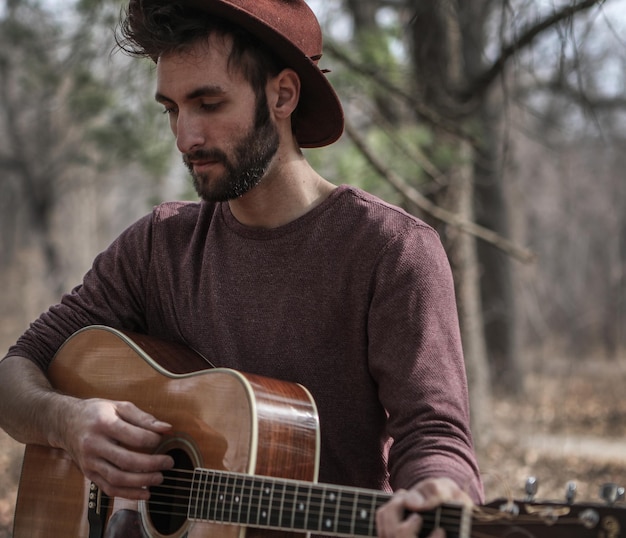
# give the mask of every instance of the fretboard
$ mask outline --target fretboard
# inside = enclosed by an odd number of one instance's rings
[[[261,528],[308,532],[331,536],[376,536],[375,514],[377,509],[389,500],[390,494],[372,490],[321,484],[285,479],[202,469],[194,470],[187,518],[194,521],[225,523]],[[454,506],[444,506],[424,515],[424,529],[420,536],[429,534],[433,529],[440,526],[445,529],[449,538],[464,538],[469,536],[470,519],[462,508]]]

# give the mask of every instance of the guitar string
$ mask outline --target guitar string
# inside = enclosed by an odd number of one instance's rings
[[[323,519],[304,522],[300,525],[284,523],[284,518],[272,518],[268,517],[259,521],[250,521],[234,519],[189,516],[186,510],[175,514],[167,510],[151,510],[150,515],[167,517],[178,516],[195,522],[231,525],[254,528],[265,528],[289,531],[315,531],[321,534],[334,534],[350,536],[375,536],[375,521],[364,522],[360,525],[353,525],[352,519],[326,526]],[[441,527],[448,531],[454,531],[461,529],[462,523],[459,518],[423,518],[424,529],[429,531]],[[345,527],[350,527],[350,531],[341,531]]]
[[[239,521],[242,503],[235,501],[236,497],[251,496],[260,502],[267,487],[280,483],[280,479],[217,471],[227,477],[225,482],[219,482],[210,486],[206,483],[200,488],[203,500],[195,503],[202,505],[200,511],[201,517],[191,519],[253,525],[272,528],[272,512],[278,511],[282,514],[284,503],[284,490],[277,492],[283,495],[280,508],[274,506],[273,494],[266,507],[260,504],[252,516],[257,515],[256,519],[261,520],[263,510],[268,513],[262,518],[270,523]],[[530,515],[507,516],[504,512],[483,507],[475,507],[475,524],[486,523],[504,525],[514,523],[541,525],[575,525],[580,526],[581,522],[577,518],[551,515],[547,513],[541,517]],[[161,489],[165,491],[182,491],[182,495],[170,495],[171,500],[182,501],[182,504],[150,502],[150,506],[166,510],[150,510],[155,515],[172,515],[172,508],[182,509],[186,518],[189,509],[193,502],[190,498],[191,487],[165,485]],[[439,514],[425,513],[422,516],[426,525],[439,521],[444,526],[458,526],[461,519],[458,515],[458,509],[447,509],[443,506]],[[328,490],[320,494],[312,492],[305,496],[309,506],[315,509],[321,508],[328,500]],[[255,484],[238,493],[237,488],[245,485],[229,483],[227,479],[237,478],[253,480]],[[339,507],[333,511],[339,516],[354,515],[358,509],[348,507],[339,500]],[[193,476],[194,471],[180,469],[175,471],[179,476],[179,483],[186,482],[193,485],[194,480],[180,476]],[[477,538],[493,536],[473,528],[472,537]],[[221,504],[209,508],[206,498],[211,499],[216,495]],[[306,487],[324,489],[324,486],[305,482]],[[293,501],[293,507],[298,501],[298,496],[291,493],[288,501]],[[323,511],[318,520],[321,526],[324,516]],[[246,513],[250,519],[250,507]],[[376,497],[377,493],[367,493]],[[325,487],[332,489],[332,484]],[[257,484],[260,480],[265,484]],[[307,525],[303,529],[310,530]],[[284,519],[282,515],[278,519]]]
[[[209,498],[221,495],[227,497],[244,496],[248,495],[259,500],[263,497],[264,492],[272,485],[289,483],[294,485],[323,490],[318,493],[312,491],[307,494],[292,495],[294,505],[305,498],[309,507],[320,508],[327,503],[329,493],[343,494],[340,489],[334,490],[335,486],[331,484],[323,485],[273,477],[263,477],[223,471],[206,472],[204,477],[217,474],[226,477],[226,481],[222,481],[209,485],[206,480],[199,488],[203,493],[203,497],[207,496],[207,489]],[[166,484],[152,489],[155,490],[182,491],[184,495],[170,496],[186,503],[178,507],[187,507],[187,502],[192,502],[189,497],[192,488],[186,487],[182,485],[176,486]],[[192,485],[196,482],[195,471],[184,469],[175,469],[168,474],[168,478],[175,474],[179,477],[176,481],[180,484],[186,483]],[[385,492],[362,491],[372,498],[372,502],[362,503],[356,506],[356,511],[362,509],[367,505],[369,509],[374,501],[380,499],[385,502],[391,496]],[[441,512],[438,516],[427,512],[422,515],[434,520],[438,517],[446,516],[448,511],[458,515],[459,509],[442,507]],[[244,487],[244,484],[237,484],[227,481],[234,479],[253,480],[251,487]],[[338,512],[354,514],[355,507],[350,508],[340,502]],[[351,489],[349,493],[358,495],[360,491]],[[266,508],[271,509],[273,501],[268,500],[269,504]],[[237,503],[231,503],[227,506],[232,509]],[[192,478],[179,478],[185,475]],[[285,491],[283,490],[283,501]]]
[[[200,509],[201,512],[207,511],[216,515],[218,511],[231,514],[241,506],[245,507],[248,504],[229,499],[227,495],[224,500],[215,499],[216,502],[209,503],[210,499],[203,499],[196,503],[190,499],[188,495],[168,495],[167,498],[177,502],[159,501],[147,501],[151,506],[164,507],[179,508],[187,510],[190,505],[200,504],[202,509],[207,504],[206,510]],[[425,520],[430,519],[434,520],[447,518],[448,520],[455,519],[460,520],[461,516],[458,515],[459,509],[444,508],[440,510],[439,515],[428,512],[421,514]],[[361,511],[357,508],[356,510],[340,504],[337,511],[337,507],[331,508],[332,511],[341,515],[352,514]],[[281,507],[269,501],[267,505],[257,504],[250,505],[261,509],[269,512],[276,511],[280,511]],[[327,505],[320,496],[319,498],[307,503],[310,507],[317,509]],[[320,515],[325,515],[322,509]],[[283,501],[282,507],[286,506]],[[206,497],[213,497],[210,494]],[[292,503],[295,506],[297,502]],[[207,506],[211,503],[211,507]]]
[[[324,533],[324,510],[311,522],[307,516],[300,526],[293,526],[295,514],[291,516],[288,509],[286,517],[292,521],[291,525],[281,524],[286,519],[283,513],[285,490],[279,490],[280,506],[276,506],[273,489],[266,505],[261,504],[265,491],[275,485],[283,483],[280,478],[256,476],[218,471],[214,473],[209,472],[203,475],[204,479],[210,476],[221,475],[217,483],[209,484],[208,480],[195,480],[195,471],[180,469],[170,473],[167,477],[179,484],[199,483],[199,492],[203,494],[194,503],[200,506],[200,517],[190,516],[190,520],[236,524],[254,527],[316,531]],[[580,527],[581,522],[577,519],[547,513],[540,517],[536,515],[515,515],[484,507],[474,507],[474,526],[471,531],[471,538],[491,538],[494,533],[486,533],[477,528],[481,523],[499,526],[512,525],[557,526],[572,525]],[[149,514],[163,516],[177,515],[186,518],[194,502],[190,497],[193,487],[166,484],[160,488],[162,496],[166,492],[178,492],[172,495],[165,495],[177,503],[149,501]],[[290,503],[294,508],[299,500],[308,500],[307,504],[315,510],[321,508],[328,500],[328,493],[342,495],[340,490],[332,491],[333,485],[321,485],[305,482],[302,486],[324,490],[321,494],[313,492],[299,496],[294,491],[288,492],[287,507]],[[339,506],[333,509],[335,525],[328,528],[326,533],[340,535],[355,534],[354,517],[358,509],[348,507],[339,500]],[[458,507],[453,509],[442,507],[439,514],[427,513],[422,514],[426,531],[438,524],[447,530],[461,527]],[[258,502],[251,513],[249,505],[242,521],[240,511],[248,505],[237,500],[248,496]],[[351,533],[342,533],[340,529],[341,517],[347,516],[351,524]],[[249,487],[231,482],[233,478],[253,480]],[[361,530],[368,530],[366,536],[372,535],[375,527],[370,514],[369,525]],[[535,536],[525,529],[517,528],[530,538]],[[214,498],[220,503],[210,507],[208,501]],[[375,498],[379,496],[376,492],[367,492]],[[173,509],[178,509],[179,513],[175,514]],[[227,477],[223,482],[221,476]],[[388,496],[382,492],[381,497]]]
[[[166,502],[148,501],[150,513],[156,516],[177,516],[186,518],[196,505],[196,514],[191,514],[190,519],[209,522],[230,523],[267,528],[292,528],[296,530],[317,530],[322,532],[327,520],[332,520],[329,524],[335,534],[341,534],[338,529],[341,524],[350,526],[351,532],[363,525],[370,535],[375,524],[371,510],[374,503],[374,509],[391,496],[384,492],[362,491],[373,499],[359,505],[354,498],[350,507],[340,501],[338,506],[329,507],[333,514],[324,513],[323,507],[328,503],[328,494],[336,493],[338,497],[342,494],[341,490],[333,490],[334,486],[330,484],[323,485],[273,477],[264,477],[221,471],[213,472],[209,471],[202,474],[199,482],[196,477],[196,471],[187,469],[175,469],[166,474],[166,479],[179,485],[165,483],[152,489],[158,495],[178,502]],[[266,499],[267,505],[263,505],[263,496],[267,489],[287,482],[307,488],[315,488],[322,491],[318,493],[312,491],[292,496],[293,508],[299,502],[306,500],[307,508],[306,516],[301,526],[292,526],[296,519],[296,512],[287,512],[287,517],[293,524],[278,526],[274,525],[277,512],[280,523],[285,520],[283,510],[286,490],[278,491],[283,496],[279,507],[275,505],[273,488],[270,499]],[[422,513],[425,529],[434,528],[438,524],[450,529],[460,528],[459,508],[450,509],[442,507],[438,513]],[[194,500],[190,498],[194,483],[199,483],[201,498]],[[357,521],[354,516],[367,506],[367,518]],[[250,505],[235,501],[237,497],[245,499],[248,495],[256,502]],[[205,478],[220,475],[218,483],[209,485]],[[232,483],[233,478],[241,480],[252,480],[247,488],[244,483]],[[309,509],[321,511],[314,520],[310,518]],[[214,506],[208,506],[207,497],[221,503]],[[359,489],[349,491],[358,497]],[[241,512],[247,506],[243,521]],[[172,495],[173,490],[183,494]],[[196,516],[200,504],[199,517]]]
[[[362,493],[368,495],[372,498],[377,498],[384,502],[392,496],[388,493],[369,490],[360,490],[356,488],[344,488],[330,484],[321,484],[269,476],[251,475],[235,472],[206,470],[203,477],[216,476],[225,476],[226,480],[211,484],[206,480],[202,480],[199,489],[210,497],[221,494],[227,496],[239,495],[240,496],[248,494],[258,498],[265,490],[274,485],[284,485],[289,484],[293,486],[316,489],[319,493],[311,491],[308,495],[279,489],[277,493],[278,497],[286,495],[295,502],[304,498],[312,501],[309,505],[317,507],[322,506],[328,501],[328,494],[336,493],[339,497],[345,492],[358,495]],[[497,509],[481,506],[474,506],[473,511],[476,521],[511,520],[520,520],[537,521],[542,524],[548,521],[579,522],[575,517],[570,518],[566,517],[566,513],[550,512],[550,506],[544,513],[515,515]],[[187,478],[180,481],[194,484],[195,478],[195,470],[178,469],[180,475],[192,475],[191,479]],[[232,483],[233,478],[243,480],[252,480],[251,487],[241,483]],[[340,501],[340,511],[353,511]],[[462,509],[458,507],[450,507],[446,509],[458,514]],[[181,486],[176,489],[186,492],[191,491]],[[181,498],[187,501],[187,495]],[[372,504],[368,502],[363,504]]]
[[[189,519],[202,521],[224,523],[238,523],[242,525],[267,527],[272,526],[282,528],[305,529],[309,530],[313,523],[318,522],[320,527],[324,520],[323,514],[318,518],[311,521],[302,521],[303,526],[272,525],[272,521],[284,521],[284,515],[276,519],[272,516],[272,512],[280,512],[280,508],[265,507],[267,512],[265,516],[262,515],[263,510],[259,510],[252,513],[248,512],[244,518],[238,511],[238,505],[227,505],[205,509],[198,515],[193,515]],[[162,502],[148,502],[150,506],[149,513],[164,516],[183,515],[187,517],[189,506],[185,501],[189,499],[180,497],[183,503],[177,504]],[[433,525],[438,522],[441,526],[452,528],[460,527],[461,518],[456,514],[448,514],[443,509],[441,515],[437,516],[428,513],[422,514],[425,525]],[[350,510],[345,510],[339,515],[354,514]],[[344,520],[340,519],[335,524],[335,528]],[[256,521],[250,521],[251,516],[255,516]],[[352,522],[354,518],[349,516],[348,521]],[[373,524],[371,517],[368,521]]]
[[[560,517],[555,521],[548,517],[542,518],[530,515],[524,515],[512,517],[504,517],[504,513],[494,510],[489,522],[491,529],[485,532],[476,527],[480,527],[480,520],[474,522],[470,531],[470,538],[493,538],[494,526],[515,526],[517,534],[522,533],[529,538],[535,538],[534,534],[525,528],[519,525],[532,526],[535,530],[540,526],[544,527],[549,526],[570,526],[581,527],[581,521],[574,517]],[[202,518],[191,518],[191,520],[203,521],[210,523],[240,524],[242,526],[282,529],[317,531],[324,535],[325,531],[319,525],[317,529],[307,525],[301,527],[273,524],[269,515],[266,519],[269,523],[232,521],[224,517],[220,519]],[[438,521],[440,526],[448,530],[461,528],[461,518],[455,516],[451,517],[442,516],[441,518],[429,517],[424,517],[424,530],[430,531],[429,525]],[[368,534],[359,534],[354,530],[349,533],[336,530],[327,530],[326,533],[330,535],[352,535],[373,536],[374,528],[370,527]],[[171,515],[171,511],[158,511],[154,510],[150,513],[157,515]],[[482,506],[475,509],[481,511],[485,510]],[[186,505],[178,506],[187,509]],[[184,518],[187,514],[185,509]],[[482,522],[486,524],[487,520]]]

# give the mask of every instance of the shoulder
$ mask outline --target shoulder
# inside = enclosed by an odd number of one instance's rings
[[[353,186],[341,186],[341,198],[344,204],[351,209],[352,214],[356,217],[375,222],[380,225],[389,226],[393,228],[418,228],[430,232],[436,233],[434,229],[426,223],[415,216],[408,213],[403,209],[397,206],[387,202],[376,196],[363,190]]]
[[[432,278],[448,278],[450,274],[449,261],[438,232],[425,222],[399,207],[384,201],[373,195],[354,187],[343,188],[341,195],[344,200],[347,220],[343,226],[348,227],[345,241],[353,242],[360,256],[369,257],[374,273],[383,280],[389,281],[392,275],[418,275],[421,282],[430,282]]]
[[[408,213],[403,209],[385,201],[374,195],[353,186],[342,186],[338,197],[337,204],[340,213],[346,224],[350,224],[353,233],[360,231],[371,239],[376,237],[383,242],[402,242],[406,241],[415,242],[440,243],[439,234],[429,225],[417,217]]]

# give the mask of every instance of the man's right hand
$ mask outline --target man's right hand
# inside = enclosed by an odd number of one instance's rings
[[[152,453],[160,443],[163,435],[171,429],[170,425],[141,410],[131,403],[97,399],[81,400],[71,398],[64,406],[64,415],[59,417],[58,426],[59,439],[50,438],[50,444],[66,450],[81,470],[87,479],[99,486],[107,495],[135,499],[147,500],[149,496],[148,487],[160,484],[163,480],[162,471],[172,468],[174,462],[170,456]]]
[[[106,494],[131,499],[147,499],[149,495],[148,487],[160,484],[163,480],[162,471],[169,469],[173,466],[173,459],[166,455],[152,453],[171,426],[144,412],[131,403],[95,399],[83,400],[61,394],[54,390],[43,372],[30,360],[19,357],[10,357],[0,362],[0,427],[17,440],[25,444],[36,444],[50,446],[66,450],[87,479],[99,486]]]

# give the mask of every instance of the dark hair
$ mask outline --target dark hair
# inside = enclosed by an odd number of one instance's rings
[[[211,16],[200,10],[185,6],[178,2],[160,1],[135,2],[136,9],[131,8],[124,14],[116,33],[117,46],[124,52],[132,56],[151,58],[155,63],[162,54],[183,51],[200,42],[204,42],[208,46],[208,38],[213,34],[224,37],[228,36],[232,37],[232,48],[228,61],[229,68],[237,68],[251,85],[258,99],[264,94],[266,84],[269,78],[277,74],[286,67],[273,52],[254,36],[240,27],[218,17]]]

